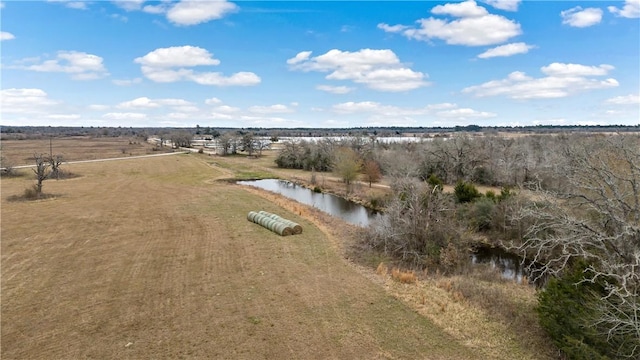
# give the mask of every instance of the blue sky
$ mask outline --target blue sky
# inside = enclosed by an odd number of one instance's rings
[[[538,1],[494,0],[455,2],[413,1],[409,2],[221,1],[2,1],[0,33],[2,106],[0,125],[179,127],[288,127],[449,126],[475,124],[484,126],[640,124],[640,0],[612,1]]]

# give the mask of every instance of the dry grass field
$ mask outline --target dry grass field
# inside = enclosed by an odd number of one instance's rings
[[[54,155],[62,155],[65,161],[87,160],[133,156],[152,154],[157,152],[152,150],[153,145],[145,142],[140,138],[110,137],[97,138],[91,137],[69,137],[59,138],[53,137],[50,142],[50,138],[21,140],[6,140],[2,141],[2,155],[11,166],[30,165],[34,163],[33,158],[34,154],[49,154],[50,150],[50,145]],[[167,151],[171,151],[168,147],[163,149]]]
[[[507,326],[490,319],[483,310],[456,296],[455,291],[435,280],[406,285],[345,260],[342,245],[352,234],[349,226],[326,215],[273,194],[216,180],[225,177],[249,177],[273,171],[269,158],[249,159],[239,157],[223,158],[195,154],[68,165],[64,168],[80,176],[74,179],[44,182],[44,191],[57,197],[33,202],[8,202],[7,197],[21,194],[33,181],[30,176],[1,179],[1,359],[132,359],[165,358],[277,359],[281,358],[332,359],[526,359],[549,358],[548,352],[540,352],[539,344],[522,344]],[[264,210],[280,214],[303,225],[303,234],[283,238],[245,220],[250,210]],[[83,158],[70,147],[71,156]],[[284,170],[280,176],[295,175]]]

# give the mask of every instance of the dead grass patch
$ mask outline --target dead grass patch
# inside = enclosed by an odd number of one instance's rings
[[[411,270],[409,271],[403,271],[397,268],[393,268],[391,274],[393,279],[400,282],[400,283],[409,284],[413,284],[417,281],[416,277],[415,272]]]

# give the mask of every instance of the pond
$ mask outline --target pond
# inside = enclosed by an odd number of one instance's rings
[[[352,224],[364,227],[368,226],[376,219],[384,215],[361,205],[331,194],[317,193],[309,189],[286,180],[272,179],[263,179],[265,180],[238,181],[237,184],[252,186],[280,194],[286,197],[314,207],[331,215],[342,219]],[[472,264],[487,264],[499,270],[503,278],[516,280],[520,282],[524,276],[528,276],[526,269],[522,264],[519,256],[498,248],[478,247],[471,253],[470,260]]]
[[[317,193],[289,181],[274,179],[262,179],[264,180],[242,181],[238,181],[237,184],[252,186],[280,194],[286,197],[297,201],[301,203],[315,207],[324,212],[342,219],[352,224],[366,227],[376,218],[380,216],[379,213],[358,204],[335,195],[322,193]]]
[[[498,270],[501,274],[503,278],[514,280],[521,282],[524,276],[529,276],[525,265],[523,266],[521,257],[515,254],[506,251],[500,248],[496,248],[484,246],[479,246],[471,253],[471,264],[489,264],[490,267]]]

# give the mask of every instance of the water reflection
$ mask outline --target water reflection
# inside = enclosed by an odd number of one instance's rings
[[[471,260],[472,264],[489,264],[489,266],[498,270],[501,274],[503,278],[514,280],[521,282],[525,276],[531,278],[527,265],[523,265],[522,258],[516,254],[510,253],[500,248],[486,247],[481,246],[475,249],[471,256]]]
[[[265,180],[243,181],[238,181],[238,184],[254,186],[259,188],[277,193],[304,204],[312,206],[331,215],[338,217],[352,224],[366,227],[380,214],[363,206],[331,194],[317,193],[289,181],[274,179],[263,179]]]
[[[363,206],[334,195],[329,194],[317,193],[289,181],[274,179],[266,179],[251,181],[237,181],[238,184],[252,186],[277,193],[301,203],[315,207],[329,214],[340,218],[352,224],[366,227],[382,215]],[[498,248],[484,247],[478,247],[471,255],[471,264],[486,264],[499,270],[504,278],[522,281],[523,277],[529,275],[526,268],[522,264],[522,259],[518,256]]]

